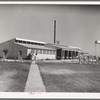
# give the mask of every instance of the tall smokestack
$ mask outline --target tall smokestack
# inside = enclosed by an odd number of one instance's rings
[[[54,45],[56,42],[56,20],[54,20]]]

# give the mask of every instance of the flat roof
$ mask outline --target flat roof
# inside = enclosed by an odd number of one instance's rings
[[[79,49],[80,50],[82,49],[78,47],[68,46],[69,47],[75,49]]]
[[[48,43],[45,45],[50,46],[52,46],[57,49],[69,50],[73,51],[73,50],[77,51],[82,49],[78,47],[68,46],[56,44]]]
[[[43,46],[37,45],[27,44],[15,43],[16,44],[23,46],[27,48],[30,48],[33,49],[31,48],[36,49],[49,50],[56,50],[53,48],[51,48]]]

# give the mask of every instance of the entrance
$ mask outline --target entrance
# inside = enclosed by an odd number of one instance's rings
[[[73,58],[72,57],[72,53],[73,52],[69,51],[69,59]]]
[[[68,59],[68,51],[65,50],[65,59]]]
[[[62,49],[57,49],[56,52],[57,52],[56,57],[57,60],[60,60],[62,57]]]
[[[3,58],[6,59],[6,54],[3,50]]]
[[[18,53],[18,58],[21,59],[22,59],[22,50],[19,50]]]
[[[3,58],[6,59],[8,51],[8,49],[4,49],[3,52]]]

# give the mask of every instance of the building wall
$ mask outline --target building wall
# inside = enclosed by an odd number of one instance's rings
[[[7,58],[12,59],[18,59],[19,57],[18,56],[19,54],[18,53],[20,49],[22,52],[22,58],[25,59],[28,55],[30,51],[29,52],[29,48],[22,46],[14,42],[16,40],[13,39],[11,40],[10,40],[0,44],[0,57],[4,58],[3,57],[3,50],[7,49],[8,51],[7,55],[6,56]],[[53,54],[45,54],[41,53],[43,54],[38,53],[38,56],[37,54],[38,59],[54,59],[57,57],[55,56],[56,54],[57,53]]]
[[[0,44],[0,57],[4,58],[3,57],[3,50],[7,49],[8,51],[7,55],[6,56],[7,58],[12,59],[18,58],[18,51],[21,50],[22,50],[22,54],[23,58],[26,58],[27,56],[27,48],[26,48],[15,43],[14,44],[14,39],[10,40]]]
[[[19,45],[15,43],[14,44],[14,53],[13,57],[17,59],[20,58],[18,56],[20,55],[18,54],[20,49],[22,52],[22,57],[24,60],[27,56],[27,48],[23,46]]]
[[[30,53],[36,54],[37,53],[37,57],[38,59],[56,59],[56,51],[55,50],[42,50],[42,49],[27,49],[27,56]],[[49,51],[49,54],[47,54],[47,51]],[[40,53],[40,50],[42,50],[42,52]],[[44,52],[45,51],[45,53]],[[37,50],[38,50],[38,51]],[[37,51],[37,52],[36,51]],[[50,53],[51,52],[51,53]],[[54,53],[53,53],[54,52]]]
[[[3,57],[3,50],[7,49],[8,51],[7,55],[5,56],[8,58],[13,58],[14,50],[14,39],[10,40],[0,44],[0,57]]]
[[[31,49],[17,44],[15,44],[14,47],[14,58],[17,58],[18,60],[18,51],[21,50],[22,52],[22,58],[25,59],[26,59],[26,57],[30,54],[28,53],[35,53],[36,54],[36,50],[40,51],[38,50],[42,50],[41,49]],[[55,54],[51,53],[53,54],[48,53],[50,54],[44,53],[46,54],[43,54],[43,50],[42,51],[42,54],[39,53],[41,52],[37,52],[37,58],[40,59],[56,59],[56,51]],[[35,52],[33,52],[34,50],[35,50]],[[52,51],[54,51],[53,49]],[[45,49],[45,51],[46,51],[46,50]]]
[[[37,58],[40,59],[55,59],[55,55],[45,54],[37,54]]]
[[[38,58],[39,59],[56,59],[57,55],[56,49],[58,48],[51,46],[47,46],[45,47],[53,48],[55,49],[51,50],[48,51],[55,51],[54,55],[53,53],[45,53],[43,52],[46,51],[47,52],[48,50],[42,50],[42,51],[42,53],[39,53],[40,51],[38,53],[37,52],[37,51],[38,50],[40,50],[41,50],[41,48],[39,49],[35,49],[36,48],[32,49],[31,49],[27,47],[20,45],[14,42],[15,40],[16,39],[11,39],[13,40],[10,40],[0,44],[0,57],[3,57],[3,50],[6,49],[8,50],[7,56],[5,57],[12,59],[10,58],[15,59],[15,58],[18,59],[19,57],[19,50],[23,51],[22,52],[22,58],[24,59],[30,54],[28,53],[32,53],[31,52],[36,54],[36,53],[37,53],[37,59]],[[68,53],[69,58],[71,55],[71,53]],[[63,56],[65,56],[68,54],[65,55],[65,52]],[[36,50],[36,51],[34,53],[34,50]],[[62,52],[61,55],[62,57]],[[63,57],[65,58],[67,57]]]

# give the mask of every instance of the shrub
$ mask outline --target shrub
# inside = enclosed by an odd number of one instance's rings
[[[31,60],[32,58],[32,56],[29,52],[29,54],[26,58],[26,60]]]

